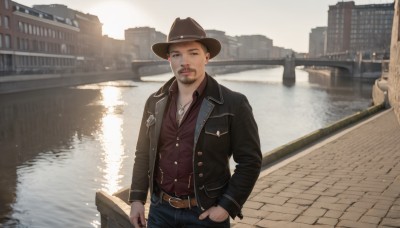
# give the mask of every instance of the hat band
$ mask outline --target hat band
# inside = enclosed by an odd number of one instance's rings
[[[169,41],[171,41],[183,39],[200,39],[205,38],[205,36],[201,36],[189,35],[180,35],[182,36],[177,36],[170,38],[169,37]]]

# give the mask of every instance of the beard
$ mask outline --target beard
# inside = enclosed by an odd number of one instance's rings
[[[197,79],[196,78],[180,77],[178,76],[177,80],[181,83],[187,85],[193,84]]]
[[[198,77],[196,77],[197,73],[198,72],[194,69],[191,68],[187,69],[182,69],[177,72],[177,80],[181,83],[187,85],[194,84],[192,83],[196,82]],[[194,77],[186,76],[181,76],[180,74],[185,72],[190,72],[194,74],[195,75]]]

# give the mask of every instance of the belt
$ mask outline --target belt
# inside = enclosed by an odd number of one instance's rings
[[[189,208],[197,206],[197,201],[195,197],[192,197],[188,196],[187,198],[183,199],[171,196],[166,193],[162,191],[161,192],[161,196],[160,196],[163,200],[167,202],[173,207],[179,209]]]

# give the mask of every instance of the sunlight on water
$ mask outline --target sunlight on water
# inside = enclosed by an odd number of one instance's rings
[[[121,179],[120,172],[121,165],[124,157],[124,148],[122,144],[123,137],[122,134],[122,127],[123,121],[120,115],[116,111],[116,107],[120,104],[121,94],[121,90],[115,87],[106,87],[101,90],[103,100],[101,101],[107,110],[105,114],[102,119],[102,123],[101,130],[100,139],[103,150],[104,150],[103,157],[105,164],[103,169],[105,182],[103,185],[103,190],[109,194],[112,194],[123,187],[119,184]]]
[[[90,224],[91,226],[97,228],[97,227],[101,227],[101,223],[97,220],[93,220]]]

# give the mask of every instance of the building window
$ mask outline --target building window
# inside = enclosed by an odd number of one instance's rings
[[[0,48],[4,47],[3,46],[3,41],[2,43],[3,38],[2,40],[2,34],[0,34]]]
[[[6,16],[4,18],[4,27],[8,29],[9,27],[9,18],[10,17]]]
[[[11,48],[11,40],[10,35],[5,35],[5,48]]]
[[[8,9],[9,9],[9,0],[4,0],[5,8]]]
[[[24,50],[29,50],[29,40],[28,39],[24,39]]]
[[[18,23],[19,31],[22,32],[23,32],[23,24],[20,20]]]

